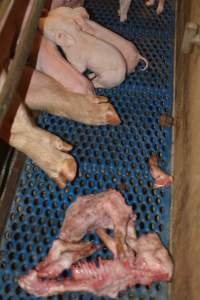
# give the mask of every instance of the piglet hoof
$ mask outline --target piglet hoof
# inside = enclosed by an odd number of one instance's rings
[[[120,22],[124,22],[127,21],[127,14],[121,13],[120,9],[118,9],[117,14],[118,12],[118,16],[120,17]]]
[[[158,5],[158,7],[156,11],[157,15],[159,15],[163,12],[164,8],[163,6]]]
[[[120,15],[120,22],[124,22],[127,21],[127,15]]]
[[[111,103],[109,103],[107,98],[102,96],[97,97],[93,98],[92,102],[99,105],[95,107],[97,108],[98,113],[96,113],[96,117],[95,119],[95,115],[91,117],[93,118],[93,125],[108,125],[106,124],[114,125],[118,125],[122,122],[121,121],[115,109]]]

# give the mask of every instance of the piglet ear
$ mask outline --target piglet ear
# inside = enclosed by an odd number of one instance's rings
[[[69,34],[65,32],[59,32],[58,34],[57,32],[56,39],[56,44],[62,47],[69,47],[74,45],[75,43],[75,39]]]

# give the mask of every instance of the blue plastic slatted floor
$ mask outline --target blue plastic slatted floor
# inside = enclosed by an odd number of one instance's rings
[[[75,146],[72,152],[79,164],[79,174],[74,183],[67,183],[67,191],[58,189],[56,185],[37,167],[28,158],[23,170],[2,241],[0,259],[0,299],[7,300],[15,299],[24,300],[36,299],[19,288],[16,281],[17,277],[36,265],[40,259],[46,255],[51,244],[58,234],[63,220],[65,211],[78,195],[93,193],[105,190],[111,187],[120,191],[125,197],[127,204],[131,205],[137,214],[137,234],[152,231],[158,232],[164,243],[168,246],[169,238],[170,198],[170,188],[156,190],[152,189],[153,183],[148,164],[150,153],[155,152],[160,159],[161,166],[170,173],[171,159],[172,129],[161,128],[159,124],[159,116],[164,113],[172,113],[173,89],[173,56],[174,40],[175,6],[174,0],[168,0],[163,14],[158,17],[155,12],[155,8],[146,8],[143,0],[134,0],[130,9],[128,22],[120,23],[117,13],[118,5],[118,0],[87,0],[86,6],[93,19],[113,30],[135,43],[142,53],[149,61],[149,69],[144,72],[140,72],[141,64],[135,73],[129,76],[121,86],[110,90],[102,90],[98,92],[109,97],[120,115],[122,122],[120,126],[110,126],[90,127],[47,114],[42,114],[39,121],[40,126],[56,134]],[[167,300],[167,284],[154,283],[151,288],[140,286],[130,289],[119,297],[123,299],[150,300]],[[90,294],[82,293],[66,293],[65,295],[52,297],[49,299],[83,299],[87,300],[99,298]],[[110,254],[105,248],[94,256],[100,255],[106,258],[110,258]],[[98,238],[92,233],[88,238],[98,243]]]

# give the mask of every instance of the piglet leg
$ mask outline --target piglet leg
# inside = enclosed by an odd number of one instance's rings
[[[107,247],[113,254],[115,258],[117,257],[121,257],[125,255],[124,243],[123,239],[123,235],[118,231],[116,231],[115,236],[114,238],[110,237],[106,232],[105,229],[99,228],[96,231],[98,235]]]
[[[156,11],[159,16],[163,11],[164,9],[165,0],[159,0],[159,5],[158,3],[157,11]]]
[[[119,11],[120,17],[120,21],[123,22],[127,20],[127,16],[129,8],[131,4],[132,0],[120,0],[120,7]]]

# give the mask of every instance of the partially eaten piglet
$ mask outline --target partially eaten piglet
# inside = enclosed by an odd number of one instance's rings
[[[110,88],[119,85],[125,79],[126,71],[126,63],[120,51],[112,45],[101,40],[81,30],[80,26],[68,18],[62,15],[50,15],[40,20],[40,28],[42,29],[45,36],[56,44],[60,46],[64,52],[68,60],[78,71],[82,73],[88,69],[93,72],[90,77],[93,83],[96,88]]]
[[[142,284],[150,286],[154,281],[171,281],[173,270],[173,264],[168,252],[163,245],[157,234],[153,233],[148,233],[137,238],[134,225],[136,217],[131,207],[127,206],[121,194],[114,190],[109,190],[101,193],[79,197],[71,206],[68,210],[66,214],[59,238],[55,240],[50,250],[48,255],[43,262],[38,265],[35,270],[31,270],[27,275],[19,277],[19,285],[29,293],[38,296],[50,296],[71,291],[83,291],[91,292],[99,296],[108,296],[114,298],[118,296],[119,292],[124,290],[137,284]],[[89,242],[82,241],[83,236],[94,229],[107,248],[113,253],[113,259],[108,260],[100,258],[96,261],[83,261],[83,259],[92,254],[98,247]],[[71,276],[66,278],[62,278],[62,272],[71,267]],[[114,237],[107,234],[106,228],[114,229]]]

